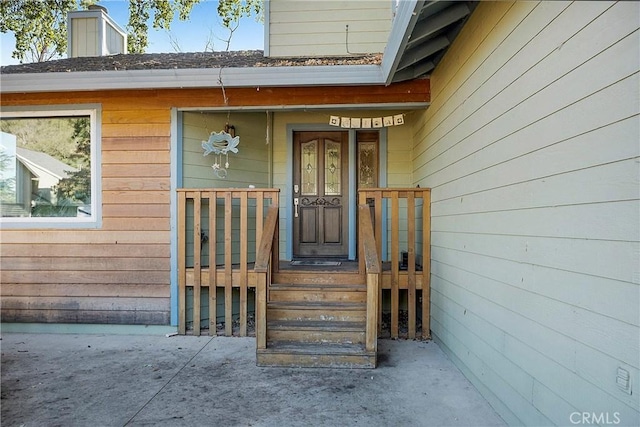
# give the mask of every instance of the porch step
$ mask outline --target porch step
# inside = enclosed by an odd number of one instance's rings
[[[256,355],[259,366],[373,368],[376,364],[376,353],[366,351],[367,289],[362,277],[355,274],[337,274],[325,272],[303,272],[297,271],[288,275],[282,274],[268,288],[266,349],[258,349]]]
[[[267,342],[275,343],[280,342],[317,343],[362,344],[365,342],[365,322],[327,321],[269,321],[267,328]]]
[[[375,367],[376,355],[365,351],[366,333],[366,285],[361,281],[354,281],[352,276],[315,273],[297,273],[296,279],[301,281],[292,283],[288,281],[272,283],[268,288],[266,349],[259,349],[257,353],[258,365],[263,366],[307,367]],[[345,281],[338,280],[350,277]]]
[[[339,302],[307,301],[297,302],[272,302],[268,303],[268,307],[269,321],[333,321],[356,322],[366,322],[366,304],[361,302]]]
[[[320,286],[336,284],[342,285],[349,284],[361,284],[363,279],[357,272],[337,272],[315,271],[303,271],[298,270],[294,271],[281,271],[277,273],[274,273],[273,280],[274,283],[285,284],[290,284]]]
[[[364,345],[356,344],[320,343],[282,342],[271,342],[266,349],[257,349],[257,366],[284,367],[316,367],[339,368],[375,368],[376,362],[376,354],[365,350]]]
[[[366,302],[366,285],[360,284],[324,284],[320,285],[310,284],[289,284],[275,283],[270,286],[269,291],[269,302],[282,302],[286,301],[291,302],[345,302],[362,303]]]

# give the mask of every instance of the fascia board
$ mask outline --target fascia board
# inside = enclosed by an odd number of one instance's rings
[[[421,9],[424,0],[407,0],[399,3],[383,56],[381,66],[385,84],[389,84],[397,67],[412,30],[419,17],[417,12]]]
[[[348,85],[384,84],[380,65],[343,65],[336,66],[269,67],[208,69],[137,70],[71,72],[10,74],[0,74],[0,93],[15,93],[134,89],[206,88],[219,87],[221,79],[225,87],[287,86]]]

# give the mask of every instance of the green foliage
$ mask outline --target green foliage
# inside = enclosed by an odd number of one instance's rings
[[[129,0],[129,22],[127,26],[128,32],[128,53],[144,53],[148,45],[148,25],[151,15],[153,15],[153,21],[152,25],[154,29],[164,29],[169,30],[177,12],[179,20],[188,20],[193,6],[199,3],[202,0]]]
[[[43,217],[60,216],[76,216],[77,206],[91,203],[91,133],[89,117],[65,117],[45,118],[11,119],[1,119],[0,124],[0,130],[15,135],[17,146],[23,148],[47,154],[72,167],[78,171],[67,171],[67,177],[60,179],[55,187],[50,190],[56,197],[44,196],[36,189],[32,191],[31,198],[33,202],[30,215]],[[0,180],[0,198],[7,203],[15,203],[15,179],[11,180]],[[0,170],[5,170],[12,158],[8,155],[3,157],[0,150]]]
[[[6,178],[0,179],[0,203],[15,203],[15,188],[16,180],[14,176],[10,178]],[[15,157],[11,156],[4,150],[0,146],[0,172],[6,171],[11,165],[13,162],[15,168]]]
[[[152,15],[153,28],[169,30],[177,12],[178,19],[184,21],[189,19],[193,7],[203,0],[129,0],[129,22],[127,26],[128,32],[128,53],[143,53],[148,46],[148,23]],[[219,0],[217,11],[220,16],[225,27],[231,28],[243,17],[249,17],[254,14],[261,20],[263,5],[263,0]]]
[[[98,0],[0,0],[0,33],[14,32],[16,42],[16,47],[11,56],[23,62],[40,62],[49,60],[66,52],[67,42],[66,18],[69,11],[87,7]]]
[[[63,203],[54,205],[42,204],[37,203],[31,210],[31,217],[75,217],[77,214],[77,207],[73,205],[67,203]]]
[[[68,172],[68,177],[60,180],[55,188],[59,205],[64,204],[63,201],[90,203],[91,197],[91,178],[90,151],[91,147],[90,134],[90,122],[89,118],[82,118],[80,119],[75,119],[73,125],[74,131],[72,137],[76,149],[72,156],[75,164],[80,168],[77,172]]]
[[[82,163],[77,156],[76,143],[73,137],[75,130],[74,122],[79,120],[75,118],[37,118],[33,119],[2,119],[0,122],[0,130],[15,135],[16,137],[17,146],[31,150],[45,153],[65,163],[77,168],[81,167]]]
[[[175,6],[167,0],[129,0],[129,22],[127,26],[128,32],[128,53],[143,53],[148,45],[148,23],[151,13],[153,13],[153,28],[158,29],[162,28],[169,29],[174,15]]]
[[[218,13],[222,20],[224,26],[230,29],[243,17],[249,17],[255,14],[257,21],[262,21],[263,4],[263,0],[220,0],[217,9]]]

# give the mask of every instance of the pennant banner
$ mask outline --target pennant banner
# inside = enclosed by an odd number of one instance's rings
[[[335,116],[330,116],[329,123],[332,126],[347,128],[367,129],[372,128],[378,128],[403,125],[404,123],[404,114],[396,114],[398,115],[380,117],[366,118],[343,117]]]

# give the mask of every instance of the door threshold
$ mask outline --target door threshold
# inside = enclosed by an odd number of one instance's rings
[[[295,266],[338,266],[342,265],[342,261],[338,260],[327,260],[307,259],[309,260],[302,259],[297,260],[290,261],[290,265]]]

